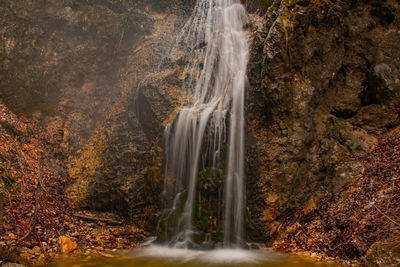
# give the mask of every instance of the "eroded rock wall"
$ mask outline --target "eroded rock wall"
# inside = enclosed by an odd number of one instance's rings
[[[400,41],[400,6],[398,1],[281,1],[264,1],[268,8],[260,8],[258,1],[245,1],[254,11],[251,16],[253,41],[249,69],[249,84],[247,115],[248,127],[247,164],[249,221],[253,227],[251,233],[265,232],[261,240],[271,240],[282,231],[282,221],[301,207],[306,213],[320,206],[320,199],[328,194],[336,194],[345,185],[360,175],[364,168],[357,157],[370,150],[375,143],[376,135],[383,133],[399,124],[400,100],[400,54],[397,48]]]

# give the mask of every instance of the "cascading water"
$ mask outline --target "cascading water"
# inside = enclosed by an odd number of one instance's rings
[[[170,196],[172,204],[164,210],[164,232],[166,240],[175,247],[195,247],[199,241],[204,243],[211,237],[203,232],[214,232],[225,247],[240,246],[243,236],[244,190],[244,106],[247,62],[248,58],[248,39],[245,28],[248,22],[245,9],[238,0],[198,0],[192,15],[182,30],[173,53],[184,59],[185,63],[183,92],[186,102],[172,122],[165,130],[165,188],[163,193],[166,197]],[[212,198],[203,194],[207,189],[214,198],[207,201],[208,205],[213,211],[204,212],[204,198]]]

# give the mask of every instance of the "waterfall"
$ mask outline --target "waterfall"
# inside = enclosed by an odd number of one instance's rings
[[[244,106],[247,62],[248,58],[248,37],[244,27],[248,24],[246,12],[239,0],[198,0],[191,16],[182,29],[172,53],[184,61],[184,82],[182,88],[183,106],[171,123],[165,128],[165,186],[163,195],[170,198],[170,203],[164,212],[164,235],[169,244],[178,247],[197,247],[199,242],[204,244],[217,236],[224,247],[240,246],[243,236],[244,199]]]

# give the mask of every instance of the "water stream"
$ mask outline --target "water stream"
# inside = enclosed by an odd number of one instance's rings
[[[243,240],[244,177],[244,106],[247,62],[248,58],[248,38],[245,28],[248,22],[245,10],[238,0],[198,0],[192,15],[182,30],[173,53],[182,53],[186,64],[184,72],[186,77],[182,89],[185,95],[186,102],[173,121],[165,130],[166,153],[165,158],[165,187],[163,195],[170,199],[164,213],[164,223],[162,229],[164,236],[169,245],[179,248],[198,247],[200,242],[208,244],[212,240],[225,247],[239,247]]]
[[[98,266],[121,267],[130,267],[134,266],[149,267],[199,267],[203,266],[222,267],[249,267],[253,266],[266,267],[289,267],[338,266],[333,263],[329,263],[315,262],[308,258],[290,255],[281,255],[267,251],[251,251],[239,249],[218,249],[207,251],[183,249],[154,246],[136,249],[121,255],[113,255],[92,257],[71,257],[60,260],[50,265],[56,267],[78,266],[83,267],[87,266],[94,267]]]

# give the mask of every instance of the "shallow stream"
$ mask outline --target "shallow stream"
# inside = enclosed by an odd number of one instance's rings
[[[241,267],[249,266],[272,267],[277,266],[281,267],[310,266],[335,266],[330,264],[317,262],[302,257],[279,254],[263,250],[222,249],[206,251],[170,248],[158,246],[150,246],[150,247],[134,249],[124,254],[113,257],[109,256],[108,257],[76,258],[68,258],[55,263],[51,266],[63,267],[94,266],[107,266],[111,267],[116,266],[162,267],[171,267],[175,266],[184,267],[213,266],[214,267],[236,266]]]

